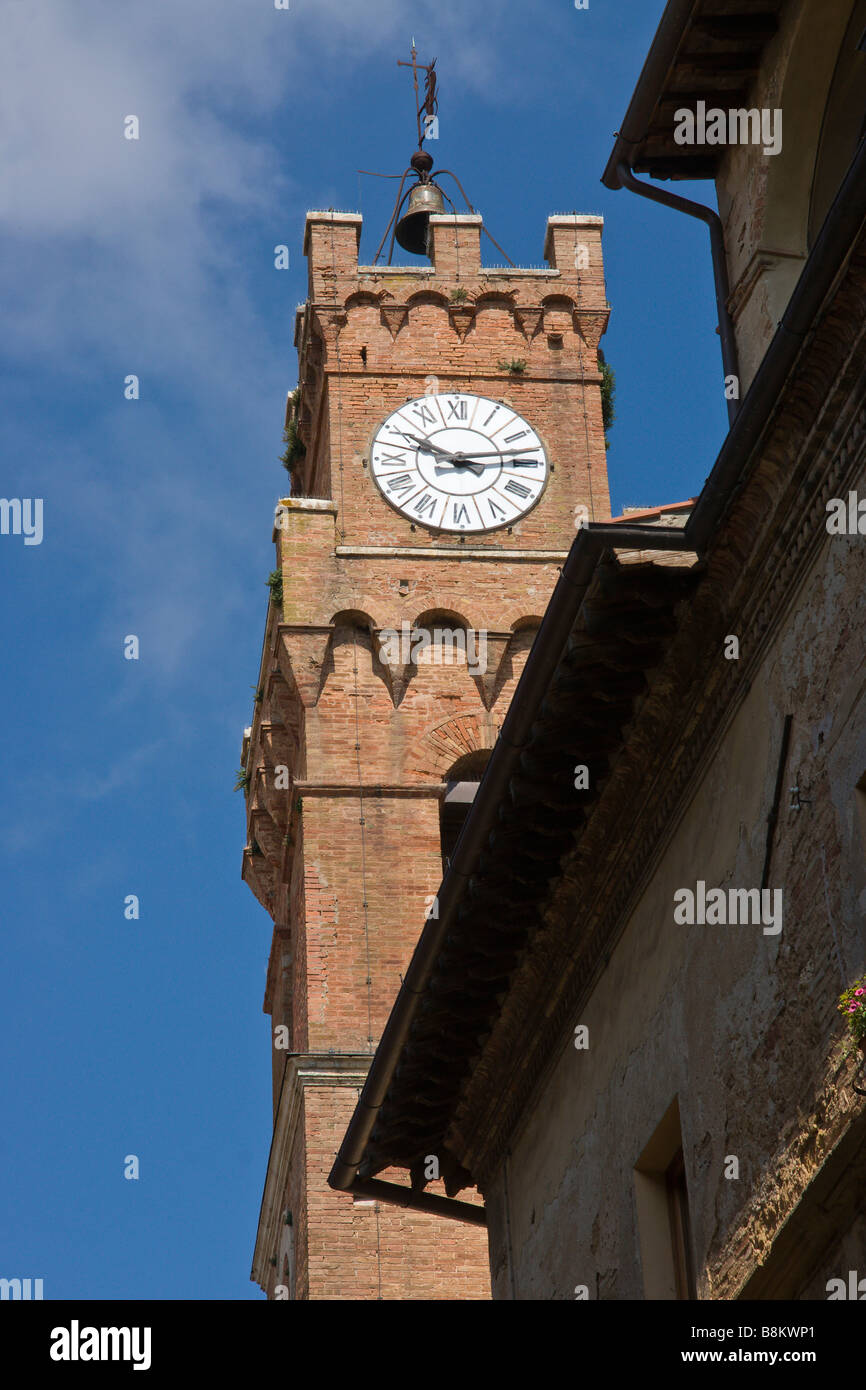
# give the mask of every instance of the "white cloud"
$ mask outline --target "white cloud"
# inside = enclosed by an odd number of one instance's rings
[[[20,362],[44,355],[73,364],[88,354],[111,358],[135,348],[139,362],[153,354],[164,369],[225,379],[236,372],[238,357],[250,360],[249,381],[259,375],[265,345],[245,288],[245,268],[233,264],[227,230],[240,219],[259,218],[266,227],[300,227],[306,200],[286,170],[293,148],[285,111],[319,99],[323,77],[339,86],[340,70],[353,71],[373,53],[391,66],[413,36],[433,52],[440,41],[450,49],[450,79],[490,86],[495,60],[487,5],[438,0],[412,5],[403,0],[292,0],[291,11],[277,11],[264,0],[140,0],[119,7],[113,0],[88,0],[87,6],[49,0],[6,5],[0,61],[0,230],[8,239],[3,288],[11,317],[5,336]],[[140,119],[140,140],[125,140],[122,121],[131,113]],[[356,114],[347,111],[347,187],[352,187],[351,133]],[[213,294],[215,276],[229,286],[223,297]]]
[[[238,256],[239,233],[250,235],[268,264],[275,242],[297,238],[311,197],[292,172],[296,140],[288,118],[320,101],[340,106],[344,73],[354,75],[371,59],[397,83],[395,63],[415,36],[422,58],[448,53],[448,82],[491,92],[498,47],[488,5],[479,0],[293,0],[290,12],[278,11],[266,0],[89,0],[13,0],[4,7],[0,68],[0,296],[5,304],[1,352],[44,391],[80,389],[89,406],[104,391],[96,419],[75,419],[70,437],[47,441],[37,409],[6,425],[7,459],[16,467],[38,471],[50,526],[45,549],[61,541],[99,594],[99,628],[104,641],[138,629],[149,650],[145,678],[180,679],[207,621],[216,644],[235,628],[242,608],[258,626],[266,607],[263,560],[258,610],[249,614],[248,566],[258,545],[266,553],[271,531],[262,483],[277,495],[284,477],[278,465],[280,400],[295,378],[290,326],[294,304],[286,304],[280,343],[255,300],[251,264]],[[355,187],[352,135],[356,114],[346,109],[346,190]],[[141,375],[141,402],[124,404],[121,383],[129,371]],[[183,440],[193,438],[200,454],[188,474],[178,476]],[[233,442],[248,435],[250,452],[240,460],[218,436],[221,429]],[[410,77],[403,75],[401,117],[412,130]],[[140,140],[124,139],[124,116],[140,118]],[[167,439],[178,399],[184,411],[180,438]],[[202,472],[205,431],[212,430],[213,466]],[[273,271],[276,296],[287,295],[288,279]]]

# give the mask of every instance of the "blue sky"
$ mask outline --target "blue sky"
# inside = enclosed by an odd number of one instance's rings
[[[357,168],[401,172],[415,144],[410,77],[395,65],[415,37],[422,59],[437,56],[441,99],[437,162],[454,169],[497,240],[518,264],[541,263],[545,220],[552,211],[602,212],[611,325],[602,345],[618,379],[609,463],[613,508],[680,500],[699,491],[726,428],[706,228],[598,181],[664,6],[662,0],[594,0],[581,12],[568,0],[491,4],[475,0],[294,0],[285,12],[267,0],[9,1],[0,63],[0,289],[4,306],[0,423],[3,497],[44,498],[43,543],[0,534],[2,767],[2,1071],[0,1077],[0,1277],[43,1277],[46,1298],[260,1299],[248,1276],[271,1131],[269,1023],[261,1011],[271,923],[240,879],[244,805],[232,788],[261,652],[274,504],[287,485],[279,459],[285,394],[298,380],[292,319],[307,286],[301,240],[308,207],[363,211],[362,260],[371,260],[388,219],[396,185],[358,176]],[[140,1157],[140,1181],[123,1179],[124,1155]],[[123,660],[125,635],[140,637],[140,661]],[[274,245],[290,246],[291,269],[274,269]],[[124,377],[140,376],[140,400],[124,400]],[[140,896],[140,921],[124,919],[126,895]],[[123,139],[126,115],[139,116],[140,140]],[[681,189],[708,202],[711,186]]]

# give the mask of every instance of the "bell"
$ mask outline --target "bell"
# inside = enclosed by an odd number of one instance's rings
[[[407,210],[398,222],[396,230],[396,240],[408,252],[415,255],[427,255],[427,250],[430,215],[444,213],[445,209],[442,192],[434,182],[417,183],[410,192]]]

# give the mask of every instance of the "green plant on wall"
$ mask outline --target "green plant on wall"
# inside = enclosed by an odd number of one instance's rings
[[[250,782],[250,775],[245,768],[241,767],[236,774],[236,780],[234,786],[234,791],[244,790],[245,791],[249,788]]]
[[[465,287],[459,286],[451,292],[450,299],[451,303],[463,303],[469,300],[469,293]]]
[[[282,609],[283,603],[283,578],[281,570],[276,570],[271,572],[266,582],[270,590],[272,602],[280,609]]]
[[[614,372],[605,359],[603,352],[599,348],[598,353],[598,361],[602,376],[601,388],[602,418],[605,435],[605,449],[609,448],[608,432],[615,421],[615,414],[614,403],[616,386]]]
[[[527,363],[526,359],[513,358],[508,360],[503,360],[498,363],[499,369],[513,375],[523,374],[526,370]]]
[[[297,464],[306,453],[306,449],[300,438],[298,430],[298,416],[300,404],[300,388],[297,388],[289,397],[288,419],[283,434],[283,441],[286,446],[280,460],[284,467],[291,477]]]

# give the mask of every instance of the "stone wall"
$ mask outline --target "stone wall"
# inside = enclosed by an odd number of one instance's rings
[[[635,1166],[673,1099],[678,1096],[700,1297],[732,1298],[768,1255],[772,1244],[859,1105],[849,1088],[854,1063],[845,1057],[836,997],[866,965],[866,857],[857,784],[866,771],[866,567],[862,537],[827,537],[756,672],[590,998],[574,1022],[589,1027],[589,1050],[565,1047],[488,1194],[495,1298],[572,1299],[576,1285],[587,1285],[590,1298],[641,1299],[645,1286],[635,1192]],[[755,888],[760,882],[785,714],[794,720],[769,884],[783,892],[782,931],[767,935],[761,925],[677,925],[673,894],[685,887]],[[866,1270],[862,1219],[837,1251],[827,1252],[816,1272],[804,1271],[805,1297],[824,1297],[825,1280],[847,1268]],[[739,1161],[739,1179],[724,1178],[728,1156]],[[803,809],[790,811],[793,784],[799,784]]]

